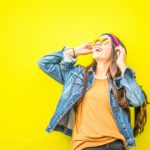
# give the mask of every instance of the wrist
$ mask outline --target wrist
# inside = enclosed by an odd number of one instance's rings
[[[120,69],[122,74],[123,74],[125,70],[127,67],[124,63],[122,63],[118,64],[118,65]]]
[[[80,51],[79,47],[75,47],[74,49],[75,53],[75,57],[81,54],[79,53]]]
[[[63,52],[71,56],[72,58],[74,55],[74,53],[72,48],[70,48],[66,50]]]

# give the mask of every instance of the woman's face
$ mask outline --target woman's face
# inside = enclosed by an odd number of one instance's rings
[[[111,37],[110,37],[107,35],[102,35],[102,37],[101,35],[93,46],[93,58],[98,61],[107,61],[111,58],[112,48],[112,44]]]

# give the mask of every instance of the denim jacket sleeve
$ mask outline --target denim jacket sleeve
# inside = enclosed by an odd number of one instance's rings
[[[37,61],[38,65],[44,72],[55,80],[59,82],[60,84],[64,84],[65,80],[66,80],[69,73],[71,69],[73,69],[75,66],[74,65],[78,59],[77,55],[75,58],[74,56],[74,58],[69,55],[63,52],[68,49],[70,48],[66,46],[65,46],[59,51],[53,52],[42,57]]]
[[[126,67],[124,73],[120,76],[116,77],[113,81],[114,84],[117,89],[119,89],[123,87],[124,85],[125,89],[127,98],[130,102],[130,106],[138,107],[139,106],[143,104],[145,99],[145,96],[141,88],[136,81],[136,77],[135,73],[130,67]]]

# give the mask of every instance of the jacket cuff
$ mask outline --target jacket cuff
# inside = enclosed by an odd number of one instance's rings
[[[121,76],[119,76],[115,78],[114,78],[113,82],[116,88],[119,89],[123,87],[126,83],[127,81],[129,83],[134,82],[134,78],[136,78],[135,71],[130,68],[131,67],[126,67],[126,68]]]

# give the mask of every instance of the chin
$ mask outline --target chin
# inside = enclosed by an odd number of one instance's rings
[[[93,59],[95,59],[97,61],[106,61],[109,60],[105,57],[101,55],[95,55],[97,54],[94,55],[93,53]]]
[[[103,57],[101,55],[93,54],[93,59],[103,59]]]

